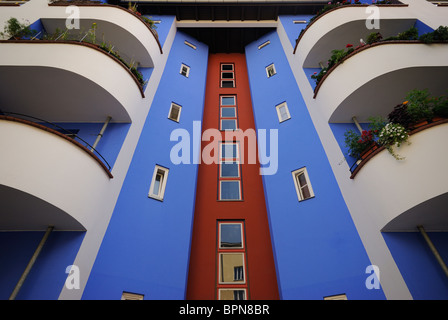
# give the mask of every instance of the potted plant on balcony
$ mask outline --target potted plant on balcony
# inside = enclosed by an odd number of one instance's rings
[[[400,124],[389,122],[384,127],[379,134],[379,138],[378,143],[386,148],[393,157],[398,160],[402,160],[405,158],[400,156],[394,151],[394,147],[400,147],[404,142],[408,142],[409,135],[405,127]]]
[[[346,131],[344,135],[345,137],[345,145],[348,149],[348,155],[355,158],[359,160],[363,160],[364,159],[375,150],[379,147],[376,141],[378,137],[379,130],[373,125],[369,125],[369,130],[364,130],[360,133],[350,130]]]
[[[33,36],[37,33],[36,32],[35,30],[31,29],[30,25],[25,23],[20,23],[17,18],[11,17],[6,23],[4,27],[4,32],[0,32],[0,36],[5,37],[9,38],[7,39],[19,40],[24,38],[28,38]]]

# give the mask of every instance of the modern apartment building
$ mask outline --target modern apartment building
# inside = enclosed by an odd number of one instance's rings
[[[448,299],[448,183],[448,111],[448,47],[443,34],[448,22],[448,5],[423,0],[335,2],[321,1],[182,1],[90,2],[34,0],[18,1],[0,0],[0,168],[0,299],[45,300],[143,299],[148,300],[319,300]],[[416,100],[430,105],[431,117],[425,115],[426,125],[402,119],[418,107]],[[385,142],[386,130],[396,124],[406,129],[405,140],[400,146]],[[29,24],[32,33],[13,32]],[[382,117],[381,126],[371,117]],[[348,132],[355,138],[348,146]]]

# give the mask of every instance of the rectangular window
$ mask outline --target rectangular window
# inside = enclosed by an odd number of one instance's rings
[[[224,180],[220,181],[220,200],[240,200],[241,198],[241,190],[240,181],[236,180]]]
[[[236,130],[238,127],[237,118],[236,95],[220,96],[220,130]]]
[[[258,50],[259,50],[266,46],[270,44],[270,41],[268,40],[264,42],[258,46]]]
[[[121,300],[143,300],[144,295],[138,294],[127,292],[123,292],[122,295]]]
[[[266,69],[267,77],[271,77],[276,74],[276,72],[274,64],[272,64],[266,67]]]
[[[156,165],[154,170],[153,177],[151,183],[149,192],[148,197],[150,197],[158,200],[163,201],[166,186],[169,169]]]
[[[299,201],[301,201],[314,197],[314,195],[306,168],[305,167],[300,169],[299,169],[292,172],[292,174],[294,181],[295,186]]]
[[[230,288],[228,289],[219,289],[219,300],[246,300],[246,290],[244,289],[234,288]]]
[[[220,222],[219,225],[219,248],[224,249],[243,249],[243,228],[241,222]]]
[[[244,253],[238,252],[231,252],[227,253],[219,253],[219,283],[222,284],[228,283],[229,284],[245,283]]]
[[[235,87],[235,79],[234,64],[221,64],[220,80],[220,84],[222,88],[231,88]]]
[[[220,158],[224,160],[224,159],[229,160],[237,159],[239,158],[238,145],[237,143],[229,142],[222,142],[221,145],[221,151]]]
[[[288,107],[285,101],[282,103],[276,106],[276,109],[279,120],[279,122],[282,122],[286,120],[290,119],[290,115]]]
[[[188,78],[190,70],[190,67],[184,64],[181,64],[180,74]]]
[[[169,111],[168,118],[174,121],[179,122],[181,111],[182,107],[180,105],[173,103],[171,103],[170,109]]]

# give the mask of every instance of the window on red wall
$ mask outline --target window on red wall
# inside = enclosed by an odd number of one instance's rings
[[[230,63],[224,63],[226,64],[221,64],[220,75],[220,84],[221,88],[232,88],[236,86],[234,64]]]
[[[217,296],[219,300],[246,300],[248,291],[246,251],[245,244],[244,225],[244,221],[238,220],[232,221],[222,220],[217,222],[218,226],[218,233],[217,256],[218,266],[217,270],[218,274],[217,279]]]

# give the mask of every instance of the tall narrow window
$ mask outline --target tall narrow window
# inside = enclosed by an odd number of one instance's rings
[[[219,167],[218,190],[218,200],[229,201],[235,201],[242,200],[242,195],[241,180],[239,156],[239,145],[235,142],[221,142],[220,147]]]
[[[174,121],[179,122],[181,111],[182,107],[180,105],[173,103],[171,103],[170,109],[169,111],[168,118]]]
[[[227,96],[220,96],[220,130],[236,130],[238,126],[237,121],[237,116],[236,95],[231,95]]]
[[[184,64],[181,65],[180,74],[186,77],[190,76],[189,75],[190,69],[190,67]]]
[[[292,172],[292,174],[294,181],[295,186],[299,201],[301,201],[314,197],[314,195],[310,182],[306,168],[305,167]]]
[[[247,277],[246,254],[244,235],[244,221],[232,221],[224,220],[217,222],[218,226],[218,237],[217,254],[218,264],[217,268],[218,278],[217,276],[218,299],[223,300],[245,300],[247,289]]]
[[[149,192],[148,197],[163,201],[166,186],[169,169],[156,165],[154,170],[153,177],[151,183]]]
[[[271,77],[276,74],[276,70],[274,64],[272,64],[266,67],[266,69],[267,77]]]
[[[222,88],[231,88],[235,87],[235,79],[234,64],[221,64],[220,80],[220,84]]]
[[[290,119],[290,115],[288,107],[285,101],[282,103],[276,106],[276,109],[279,120],[279,122],[282,122],[286,120]]]

